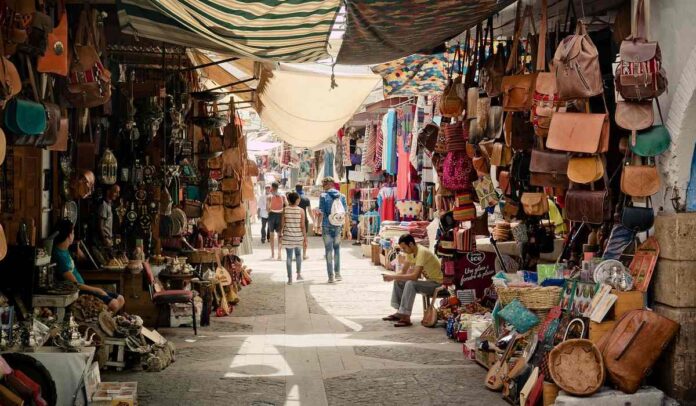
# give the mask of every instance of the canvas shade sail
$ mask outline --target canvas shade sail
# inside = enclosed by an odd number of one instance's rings
[[[333,23],[340,6],[340,0],[129,0],[117,0],[119,24],[124,32],[144,37],[188,47],[208,50],[260,60],[299,62],[315,61],[329,57],[326,50]]]
[[[346,0],[347,28],[338,57],[338,64],[378,64],[418,53],[427,53],[438,46],[512,3],[515,0],[446,0],[430,1],[408,0]]]
[[[379,76],[373,74],[365,75],[342,75],[336,72],[336,81],[339,87],[331,88],[331,75],[299,70],[272,70],[264,69],[261,75],[261,86],[258,91],[256,109],[263,123],[276,136],[295,147],[314,148],[336,133],[354,114],[374,88],[379,85]]]

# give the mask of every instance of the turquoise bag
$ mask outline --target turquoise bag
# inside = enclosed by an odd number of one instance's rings
[[[633,153],[642,157],[653,157],[661,154],[667,150],[671,143],[671,137],[667,128],[663,125],[657,125],[649,128],[649,129],[639,132],[636,136],[635,143],[631,143],[630,148]]]
[[[37,136],[43,134],[47,126],[47,122],[45,108],[42,104],[23,99],[19,99],[15,98],[8,103],[5,112],[4,119],[5,125],[9,131],[16,135],[24,135]]]
[[[522,334],[524,334],[539,323],[539,318],[525,307],[518,299],[514,299],[497,314],[508,323],[515,327],[516,331]]]

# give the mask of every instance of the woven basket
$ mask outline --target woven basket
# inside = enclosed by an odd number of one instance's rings
[[[561,343],[550,352],[548,363],[551,376],[554,382],[563,390],[572,395],[579,396],[590,396],[599,390],[605,381],[605,370],[602,356],[598,349],[590,340],[582,339],[570,339]]]
[[[502,306],[506,305],[516,299],[520,300],[524,306],[531,310],[549,309],[557,305],[560,301],[562,291],[562,287],[529,287],[525,288],[510,287],[506,288],[497,288],[498,297]]]

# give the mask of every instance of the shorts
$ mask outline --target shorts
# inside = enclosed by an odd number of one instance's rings
[[[92,291],[82,290],[81,289],[80,294],[86,294],[94,296],[102,300],[103,303],[107,305],[113,300],[118,298],[119,294],[107,291],[105,291],[106,295],[100,295]]]
[[[282,213],[279,213],[271,212],[268,217],[267,228],[268,233],[278,232],[278,233],[282,232],[281,228],[282,218]]]

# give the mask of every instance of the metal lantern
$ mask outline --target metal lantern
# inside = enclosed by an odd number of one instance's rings
[[[108,149],[106,149],[99,163],[99,179],[102,184],[107,185],[112,185],[116,183],[117,179],[118,169],[118,165],[117,160],[114,154]]]

